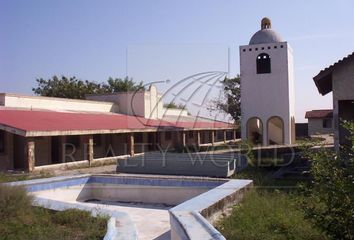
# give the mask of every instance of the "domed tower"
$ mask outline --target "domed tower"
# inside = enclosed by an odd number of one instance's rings
[[[294,93],[294,78],[292,49],[286,41],[283,41],[279,34],[272,29],[272,25],[269,18],[263,18],[261,22],[261,29],[253,35],[248,45],[240,46],[240,65],[241,87],[241,108],[242,114],[241,131],[242,139],[251,141],[255,144],[265,145],[282,144],[292,144],[295,140],[295,124]]]

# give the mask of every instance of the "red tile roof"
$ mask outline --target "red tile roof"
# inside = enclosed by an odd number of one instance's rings
[[[310,118],[332,118],[333,116],[333,110],[329,110],[325,109],[327,110],[317,110],[307,111],[305,117],[305,118],[309,119]]]
[[[159,120],[152,120],[141,117],[132,116],[120,114],[109,114],[87,113],[55,112],[54,111],[20,110],[8,109],[0,109],[0,125],[27,132],[49,132],[72,131],[90,131],[91,133],[103,131],[132,131],[149,130],[154,131],[158,128],[232,128],[232,125],[221,122],[203,122],[199,121],[195,122],[179,122],[175,123]]]

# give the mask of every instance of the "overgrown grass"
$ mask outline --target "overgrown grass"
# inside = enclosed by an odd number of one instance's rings
[[[51,211],[43,208],[33,207],[31,205],[32,198],[27,194],[25,189],[21,187],[14,187],[0,184],[0,239],[8,240],[17,239],[38,239],[42,240],[51,239],[58,240],[73,239],[77,240],[92,239],[102,239],[106,232],[106,226],[108,218],[102,216],[95,218],[91,216],[89,212],[73,209],[60,212]]]
[[[307,180],[302,180],[286,178],[282,179],[274,179],[270,176],[279,168],[275,167],[263,167],[251,166],[238,173],[236,173],[232,178],[241,179],[252,179],[255,187],[259,189],[278,190],[289,192],[295,191],[298,189],[297,185]]]
[[[228,240],[238,239],[249,240],[247,239],[257,240],[294,239],[292,240],[302,239],[306,240],[311,239],[315,240],[319,239],[323,240],[328,238],[316,228],[315,228],[311,221],[305,220],[303,213],[298,207],[297,201],[297,197],[280,191],[275,191],[253,190],[246,195],[242,202],[234,207],[231,215],[221,220],[217,225],[218,228]]]
[[[0,172],[0,183],[18,181],[23,181],[33,179],[45,178],[52,177],[52,176],[53,175],[48,172],[41,172],[37,174],[21,173],[4,173]]]
[[[252,166],[248,167],[242,172],[235,174],[234,178],[243,179],[252,179],[255,187],[250,192],[246,193],[245,197],[240,204],[234,206],[230,215],[225,217],[218,222],[216,226],[225,237],[229,240],[237,239],[244,240],[252,239],[253,240],[267,240],[290,239],[296,240],[305,239],[322,239],[330,239],[313,224],[310,220],[306,219],[303,211],[300,205],[303,196],[299,193],[298,184],[307,180],[285,179],[274,179],[270,176],[279,168],[273,166],[267,167]]]

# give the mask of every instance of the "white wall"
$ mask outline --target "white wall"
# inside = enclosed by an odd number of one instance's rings
[[[168,108],[163,108],[163,111],[164,115],[169,116],[188,116],[188,111],[184,109],[180,109]]]
[[[256,117],[260,118],[263,123],[263,141],[266,145],[268,139],[267,134],[267,123],[270,118],[274,116],[278,116],[283,119],[284,125],[284,140],[285,144],[292,144],[291,131],[291,117],[294,116],[294,88],[293,61],[292,50],[287,42],[274,43],[240,46],[240,61],[241,91],[242,99],[241,103],[242,121],[242,138],[246,140],[246,125],[249,118]],[[256,64],[257,56],[262,53],[267,53],[271,59],[271,73],[267,74],[257,74],[257,69]]]
[[[80,100],[59,98],[46,97],[34,96],[25,96],[13,94],[4,93],[0,95],[0,103],[2,106],[9,107],[29,109],[40,109],[60,111],[72,111],[95,112],[118,112],[118,104],[111,102],[101,102],[84,100]]]
[[[85,98],[92,100],[101,101],[108,101],[117,103],[119,106],[119,111],[123,114],[139,116],[147,118],[152,119],[162,118],[163,114],[163,103],[161,99],[162,96],[158,93],[156,87],[152,85],[147,91],[127,92],[123,92],[101,95],[89,95]]]

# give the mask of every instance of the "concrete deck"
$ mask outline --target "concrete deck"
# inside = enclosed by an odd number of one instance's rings
[[[169,211],[170,207],[166,207],[161,205],[155,204],[145,204],[123,203],[107,201],[100,201],[96,203],[89,203],[101,208],[106,208],[113,211],[123,212],[128,214],[133,222],[134,222],[139,240],[152,240],[156,239],[161,240],[170,240],[170,235],[165,233],[170,231],[170,226]]]

